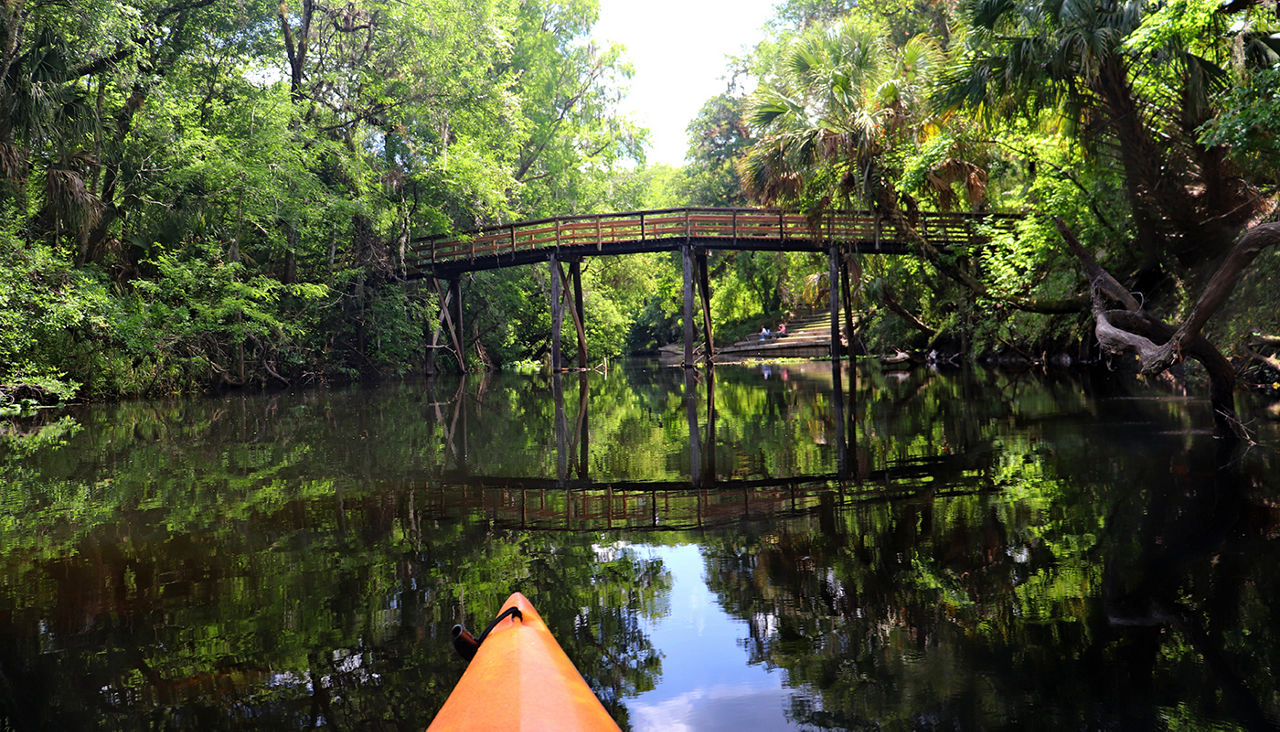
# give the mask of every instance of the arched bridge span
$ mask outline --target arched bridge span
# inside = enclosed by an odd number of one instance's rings
[[[826,252],[833,244],[868,253],[911,254],[914,250],[882,218],[869,211],[830,211],[817,215],[777,209],[741,208],[675,208],[551,218],[486,227],[458,235],[438,235],[415,239],[406,255],[407,276],[451,279],[463,273],[549,261],[554,257],[566,262],[579,257],[679,250],[687,244],[699,249]],[[1015,214],[919,212],[912,224],[940,250],[984,244],[992,231],[1009,229],[1022,217]]]
[[[578,335],[578,365],[587,364],[580,263],[585,257],[680,250],[684,268],[684,366],[694,365],[694,293],[697,289],[703,313],[704,358],[710,363],[712,352],[709,287],[706,260],[707,250],[786,251],[828,253],[829,261],[832,360],[840,359],[838,312],[844,300],[848,318],[849,284],[845,255],[860,253],[914,254],[914,247],[900,236],[896,228],[871,211],[830,211],[814,214],[777,209],[739,208],[677,208],[561,217],[486,227],[462,234],[422,237],[412,241],[404,259],[406,279],[433,279],[441,301],[441,316],[433,335],[428,370],[434,370],[434,357],[443,328],[461,365],[466,341],[462,325],[460,277],[470,272],[548,262],[551,270],[552,368],[561,371],[560,337],[565,305],[572,284],[573,295],[569,310]],[[1021,216],[1014,214],[919,212],[911,216],[914,229],[940,251],[985,246],[994,232],[1011,231]]]

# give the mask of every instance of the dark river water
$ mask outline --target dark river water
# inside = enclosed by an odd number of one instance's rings
[[[847,372],[837,380],[827,364],[717,368],[713,375],[637,366],[557,380],[509,376],[398,383],[372,388],[84,407],[0,424],[0,730],[269,729],[422,730],[465,669],[448,641],[453,623],[483,629],[512,590],[528,595],[583,675],[625,730],[912,729],[1258,729],[1280,726],[1280,439],[1274,422],[1257,419],[1252,448],[1212,439],[1207,403],[1145,385],[1078,374]]]

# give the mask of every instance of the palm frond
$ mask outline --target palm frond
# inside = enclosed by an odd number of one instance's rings
[[[807,118],[807,113],[803,105],[775,89],[766,87],[760,89],[748,99],[744,116],[745,121],[756,130],[768,130],[783,124],[800,124]]]
[[[62,168],[51,168],[46,171],[45,182],[45,206],[48,217],[58,222],[67,230],[78,238],[84,236],[98,221],[103,210],[102,200],[89,191],[79,171]]]

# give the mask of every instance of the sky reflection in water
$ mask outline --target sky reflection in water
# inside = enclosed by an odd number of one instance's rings
[[[758,664],[744,665],[743,641],[747,635],[747,623],[731,617],[718,606],[715,595],[706,587],[701,553],[696,545],[685,544],[676,546],[638,546],[635,550],[661,560],[672,576],[668,615],[649,623],[649,636],[663,652],[664,673],[653,690],[643,693],[627,703],[636,732],[668,730],[674,732],[789,728],[783,711],[788,691],[783,689],[780,674],[770,672]]]

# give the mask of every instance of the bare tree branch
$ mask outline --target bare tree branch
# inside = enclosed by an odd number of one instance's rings
[[[1190,340],[1198,336],[1202,328],[1232,293],[1244,272],[1262,251],[1280,241],[1280,223],[1269,223],[1255,226],[1245,231],[1239,238],[1228,255],[1211,278],[1191,311],[1170,340],[1159,360],[1152,364],[1153,370],[1172,363],[1176,356],[1176,351],[1185,347]]]
[[[1055,222],[1068,247],[1079,260],[1091,282],[1095,331],[1099,344],[1105,351],[1115,354],[1134,352],[1138,354],[1143,374],[1151,375],[1162,372],[1185,356],[1195,359],[1205,367],[1210,379],[1210,399],[1214,409],[1215,427],[1219,434],[1232,434],[1238,426],[1234,413],[1235,371],[1222,352],[1200,334],[1201,328],[1228,297],[1245,270],[1262,250],[1280,240],[1280,223],[1264,224],[1250,228],[1239,238],[1229,254],[1212,277],[1192,310],[1177,329],[1148,314],[1137,300],[1080,245],[1061,219],[1055,217]],[[1120,302],[1125,310],[1107,310],[1105,298]]]

